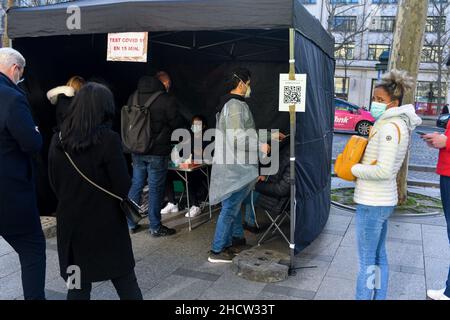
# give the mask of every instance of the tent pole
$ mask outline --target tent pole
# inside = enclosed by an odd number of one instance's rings
[[[296,125],[296,114],[295,105],[289,105],[290,119],[290,185],[291,183],[290,189],[291,193],[290,198],[290,262],[289,275],[294,275],[296,274],[294,262],[295,250],[295,220],[296,216],[295,211],[295,197],[296,193],[295,188],[295,147]],[[289,31],[290,35],[289,39],[290,47],[290,61],[289,80],[295,80],[295,56],[294,49],[295,33],[293,28],[290,28]]]

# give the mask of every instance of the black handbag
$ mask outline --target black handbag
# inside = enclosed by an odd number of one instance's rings
[[[147,216],[147,214],[142,214],[139,205],[132,200],[127,197],[123,198],[103,188],[95,183],[91,180],[85,175],[83,173],[76,165],[73,161],[69,154],[64,150],[65,155],[71,164],[80,175],[89,183],[98,189],[112,197],[120,201],[120,206],[126,217],[135,224],[139,223],[141,220]],[[59,136],[61,142],[61,132]]]

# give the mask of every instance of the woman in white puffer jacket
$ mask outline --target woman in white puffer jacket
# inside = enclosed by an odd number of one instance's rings
[[[406,90],[410,90],[414,84],[413,80],[405,71],[391,70],[374,89],[371,107],[371,114],[377,120],[369,133],[369,141],[362,162],[352,167],[352,173],[357,177],[354,198],[355,203],[357,203],[356,218],[356,230],[360,264],[356,290],[356,300],[382,300],[386,298],[387,293],[389,272],[385,245],[387,232],[387,221],[393,212],[398,200],[397,184],[396,179],[398,171],[401,167],[408,149],[411,131],[421,124],[421,119],[417,116],[413,105],[402,105],[402,100]]]

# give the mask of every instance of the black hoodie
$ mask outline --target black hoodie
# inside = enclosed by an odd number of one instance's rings
[[[171,135],[174,130],[182,126],[183,121],[178,112],[175,101],[166,93],[162,93],[153,103],[150,108],[152,133],[154,138],[153,145],[148,154],[150,155],[167,156],[171,153]],[[156,91],[165,91],[161,82],[155,78],[150,76],[144,76],[139,79],[137,91],[138,93],[138,104],[143,105]],[[128,98],[128,105],[134,103],[132,102],[134,93]]]

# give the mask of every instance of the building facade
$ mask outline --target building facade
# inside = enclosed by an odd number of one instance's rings
[[[389,50],[392,43],[398,7],[400,0],[302,0],[304,6],[336,37],[336,60],[335,87],[336,95],[360,106],[368,107],[370,104],[373,88],[381,75],[375,68],[380,56],[384,51]],[[441,83],[441,104],[450,104],[450,71],[444,63],[449,60],[450,30],[450,0],[430,0],[425,37],[418,78],[416,94],[416,109],[418,114],[434,115],[439,113],[438,102],[438,60],[440,55],[442,60]]]

